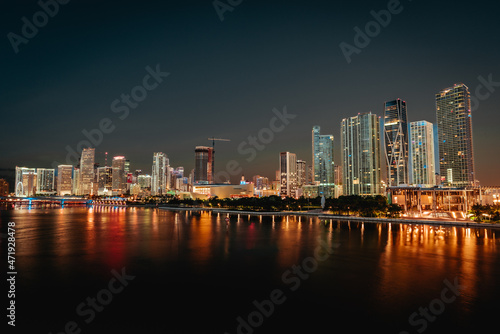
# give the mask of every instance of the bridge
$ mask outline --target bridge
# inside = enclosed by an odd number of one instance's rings
[[[45,205],[50,206],[79,206],[92,204],[92,200],[76,197],[40,196],[42,197],[0,197],[0,204],[14,207],[19,206]]]

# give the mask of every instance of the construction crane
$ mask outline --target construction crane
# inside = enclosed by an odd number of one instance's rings
[[[215,174],[215,141],[224,141],[228,142],[230,141],[229,139],[225,139],[212,137],[207,139],[212,141],[212,182],[214,182]]]

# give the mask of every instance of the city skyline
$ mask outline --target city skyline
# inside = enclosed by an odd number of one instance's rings
[[[311,166],[304,160],[298,159],[295,153],[281,152],[279,168],[275,177],[281,184],[281,196],[299,197],[306,189],[310,194],[313,185],[318,187],[317,194],[336,198],[339,194],[350,195],[375,195],[384,193],[384,187],[416,185],[427,187],[443,184],[448,187],[461,187],[478,185],[474,177],[474,167],[473,140],[469,91],[466,85],[457,83],[436,93],[436,110],[437,128],[429,121],[407,122],[406,101],[398,99],[384,103],[384,117],[369,112],[343,119],[341,125],[341,148],[343,152],[340,161],[334,162],[334,135],[321,135],[321,126],[312,126]],[[105,152],[105,167],[100,167],[95,161],[95,148],[83,148],[73,176],[73,194],[119,195],[132,193],[127,177],[130,173],[130,161],[124,156],[113,156],[112,167],[107,166],[108,152]],[[171,168],[168,156],[164,153],[154,153],[151,174],[151,195],[164,195],[173,190],[187,189],[193,185],[230,183],[230,180],[221,180],[214,168],[215,147],[195,146],[195,163],[189,178],[184,178],[184,167]],[[14,185],[16,195],[51,194],[57,189],[57,194],[62,194],[59,183],[64,179],[59,174],[65,166],[73,169],[73,165],[58,165],[56,174],[55,169],[16,167],[16,181]],[[381,170],[382,154],[386,159],[387,174],[384,181]],[[342,170],[343,178],[334,183],[335,165]],[[462,158],[456,165],[450,156]],[[136,170],[135,185],[142,170]],[[381,147],[381,137],[385,137],[385,147]],[[226,139],[207,138],[211,140],[231,141]],[[240,175],[244,185],[244,174]],[[24,171],[29,171],[24,179]],[[108,181],[112,186],[109,192]],[[257,173],[253,178],[260,177]],[[55,188],[56,176],[58,181]],[[230,173],[234,176],[239,173]]]
[[[319,124],[324,132],[340,139],[340,119],[369,111],[382,116],[382,103],[401,97],[409,104],[408,122],[426,120],[435,124],[435,93],[460,81],[468,86],[474,99],[473,122],[476,177],[483,185],[500,184],[500,176],[495,172],[500,162],[500,157],[490,154],[490,146],[500,139],[494,127],[500,120],[497,112],[500,101],[496,35],[483,33],[499,25],[488,9],[491,4],[486,2],[480,11],[465,12],[444,1],[431,7],[425,3],[403,3],[404,10],[365,47],[347,63],[339,44],[343,42],[353,44],[354,27],[362,27],[374,18],[369,12],[384,10],[387,1],[343,3],[340,12],[335,4],[317,3],[313,6],[271,4],[243,3],[221,21],[211,4],[154,4],[137,12],[133,2],[124,1],[119,9],[104,3],[98,12],[81,4],[68,4],[27,44],[20,45],[18,53],[14,53],[9,41],[5,39],[2,65],[7,85],[1,90],[5,123],[23,125],[8,127],[0,135],[3,143],[15,137],[16,147],[3,146],[0,156],[0,177],[14,178],[15,165],[55,168],[52,163],[66,164],[67,147],[76,152],[80,142],[88,140],[84,133],[96,140],[96,160],[104,166],[104,152],[127,156],[137,169],[150,170],[150,152],[165,152],[177,166],[192,167],[192,147],[211,144],[207,137],[218,136],[232,140],[217,148],[217,170],[223,169],[227,161],[236,160],[246,176],[261,174],[272,177],[276,167],[270,163],[277,152],[291,150],[310,165],[310,128]],[[249,155],[239,153],[238,146],[267,126],[274,115],[272,109],[282,110],[284,106],[296,117],[268,143],[249,161]],[[13,4],[12,13],[4,20],[7,31],[20,32],[23,16],[29,17],[41,8],[34,2],[31,7]],[[456,28],[461,32],[445,41],[432,31],[449,32],[449,20],[467,20],[472,13],[477,19],[474,26]],[[76,32],[88,20],[126,31],[119,34],[112,29],[109,36],[102,36],[90,28],[88,38]],[[147,75],[146,87],[157,87],[147,91],[147,97],[132,107],[121,101],[121,94],[137,96]],[[419,23],[422,15],[438,18],[422,31],[406,28]],[[404,51],[397,59],[385,51],[397,40]],[[193,29],[176,35],[172,32],[189,25]],[[335,156],[341,156],[339,145],[335,145]],[[454,42],[474,39],[472,44]],[[67,35],[61,34],[61,26],[66,26]],[[236,183],[241,176],[234,175],[231,180]],[[104,129],[99,137],[95,129]]]

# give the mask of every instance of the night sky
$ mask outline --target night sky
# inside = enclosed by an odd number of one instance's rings
[[[0,46],[1,87],[0,176],[12,179],[15,166],[50,168],[53,162],[66,163],[67,146],[75,150],[80,142],[86,139],[82,132],[98,128],[102,119],[110,119],[115,130],[103,135],[102,142],[96,146],[96,161],[104,165],[104,152],[114,155],[125,155],[131,162],[131,168],[150,173],[153,153],[159,151],[167,153],[172,167],[182,166],[189,172],[194,166],[194,146],[211,144],[206,138],[213,136],[232,140],[216,144],[216,170],[224,169],[228,161],[235,160],[247,179],[257,174],[273,178],[279,165],[279,151],[297,152],[297,157],[311,163],[311,128],[320,124],[323,133],[335,135],[336,159],[340,164],[340,120],[369,110],[382,116],[384,101],[399,98],[407,101],[409,121],[426,120],[435,123],[435,93],[458,82],[467,84],[474,97],[478,88],[482,97],[473,117],[476,174],[482,185],[500,185],[500,34],[499,3],[491,1],[401,1],[398,14],[391,14],[391,21],[347,62],[339,45],[344,42],[354,46],[355,26],[365,31],[365,25],[374,19],[370,12],[387,10],[389,1],[264,1],[245,0],[224,13],[222,22],[211,1],[126,1],[114,2],[73,0],[59,7],[59,11],[38,29],[38,33],[19,45],[17,54],[7,36],[10,32],[22,36],[23,16],[33,23],[33,15],[42,9],[36,1],[4,1],[1,12],[2,42]],[[269,126],[275,108],[281,112],[286,105],[287,112],[297,116],[248,162],[249,154],[238,153],[239,145]],[[129,94],[137,86],[142,86],[148,68],[170,73],[133,108],[129,108],[129,115],[113,111],[111,104],[123,94]],[[482,86],[481,77],[494,82],[488,89]]]

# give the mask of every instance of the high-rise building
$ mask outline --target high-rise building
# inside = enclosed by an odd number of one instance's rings
[[[169,163],[166,154],[159,152],[155,152],[153,158],[152,172],[151,179],[151,195],[158,196],[165,195],[167,190],[167,170]]]
[[[320,126],[314,126],[312,132],[312,137],[313,181],[314,184],[319,185],[319,196],[323,195],[326,197],[334,197],[334,135],[320,135]]]
[[[312,154],[313,164],[312,162],[314,177],[314,182],[318,182],[321,184],[334,184],[334,139],[333,135],[320,135],[320,126],[314,126],[312,132]]]
[[[436,94],[436,114],[438,131],[439,161],[439,169],[442,182],[445,186],[462,187],[473,185],[475,181],[472,127],[472,123],[470,101],[470,93],[468,87],[462,83],[458,83],[453,86],[442,90]]]
[[[342,151],[343,163],[342,171],[343,175],[343,195],[376,195],[380,194],[380,179],[381,175],[380,158],[380,127],[379,118],[370,112],[347,118],[342,120],[341,125]]]
[[[81,172],[79,167],[75,167],[73,171],[73,177],[72,194],[77,195],[81,195]]]
[[[269,188],[269,180],[267,177],[259,176],[261,175],[256,175],[253,177],[254,189],[259,190],[264,190]]]
[[[434,138],[433,123],[425,121],[410,122],[410,136],[412,176],[412,183],[418,185],[433,186],[435,183],[435,161]]]
[[[146,174],[142,174],[137,177],[137,182],[139,185],[141,190],[142,189],[146,189],[150,190],[151,188],[151,176]]]
[[[0,196],[7,196],[9,193],[9,183],[4,179],[0,179]]]
[[[70,195],[73,193],[73,166],[71,165],[58,165],[57,186],[57,193],[59,196]]]
[[[288,152],[280,152],[280,193],[282,197],[297,197],[297,161],[296,154]]]
[[[409,184],[409,147],[407,113],[407,109],[406,102],[400,99],[389,101],[384,104],[384,123],[385,145],[385,152],[387,167],[388,186],[396,186]]]
[[[126,175],[125,170],[126,160],[124,156],[114,156],[112,163],[112,191],[113,195],[120,195],[125,193],[126,189]]]
[[[37,177],[36,194],[55,194],[56,191],[54,186],[55,182],[55,169],[37,168]]]
[[[114,171],[113,167],[105,166],[106,167],[101,167],[97,168],[98,186],[98,195],[103,196],[109,196],[113,194],[113,171]]]
[[[195,179],[195,183],[200,184],[209,184],[214,183],[213,176],[213,160],[214,156],[212,147],[200,146],[196,146],[195,151],[195,173],[194,175]]]
[[[81,195],[86,195],[93,194],[93,186],[95,177],[94,170],[95,148],[84,148],[82,151],[80,165],[80,191]]]
[[[306,161],[302,160],[297,160],[297,186],[300,187],[301,187],[306,184],[306,174],[307,168]]]
[[[25,197],[32,196],[36,193],[37,177],[36,168],[16,167],[15,178],[15,197]]]

